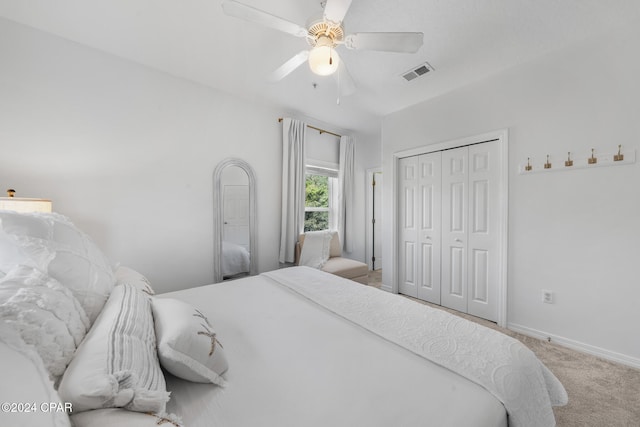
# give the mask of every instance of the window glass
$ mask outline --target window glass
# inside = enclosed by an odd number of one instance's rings
[[[338,179],[313,169],[312,173],[307,173],[306,178],[305,218],[304,231],[317,231],[331,229],[335,228],[333,208],[335,204],[335,193],[334,188]],[[333,170],[330,175],[334,175]]]

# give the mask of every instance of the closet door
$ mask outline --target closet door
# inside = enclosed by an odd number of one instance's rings
[[[418,241],[417,237],[418,225],[418,207],[416,203],[417,195],[418,157],[400,158],[398,175],[399,187],[399,204],[397,213],[399,242],[398,243],[398,266],[399,292],[408,296],[417,297]]]
[[[469,219],[468,252],[469,259],[468,268],[468,292],[467,313],[490,320],[497,321],[497,308],[498,302],[497,289],[499,270],[500,248],[498,210],[500,205],[499,194],[499,186],[500,174],[499,167],[500,147],[497,141],[469,146]]]
[[[418,275],[418,298],[430,302],[437,304],[441,303],[440,295],[441,291],[440,281],[441,245],[441,166],[442,152],[437,152],[418,156],[418,210],[417,214],[419,219],[417,240],[419,245],[418,249],[419,259],[417,271]]]
[[[467,265],[468,229],[468,158],[469,146],[442,151],[442,255],[441,305],[463,312],[467,312],[467,305],[468,293],[467,289],[468,277]]]

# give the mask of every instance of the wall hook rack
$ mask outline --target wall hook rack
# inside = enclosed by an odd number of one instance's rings
[[[545,160],[541,159],[537,162],[535,157],[527,157],[526,163],[519,165],[518,170],[520,174],[532,174],[546,172],[567,171],[588,168],[588,169],[610,166],[619,166],[627,164],[632,164],[636,162],[636,155],[635,150],[628,150],[622,151],[622,146],[618,145],[617,153],[615,152],[595,154],[595,148],[591,150],[590,156],[578,157],[573,158],[575,153],[567,152],[567,156],[563,168],[553,168],[551,160],[554,154],[547,154]]]

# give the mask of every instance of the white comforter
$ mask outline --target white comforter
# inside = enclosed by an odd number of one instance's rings
[[[509,415],[509,425],[514,427],[525,426],[539,427],[556,425],[552,406],[566,405],[568,399],[565,389],[559,381],[537,358],[528,348],[518,341],[501,333],[442,311],[423,306],[403,298],[390,298],[386,295],[361,286],[349,286],[335,281],[327,282],[324,276],[312,269],[301,268],[289,271],[282,270],[266,273],[264,275],[323,306],[335,313],[429,360],[453,371],[484,387],[503,403]]]
[[[180,415],[188,427],[231,426],[325,427],[330,426],[455,426],[494,427],[555,425],[550,403],[567,397],[562,387],[531,353],[517,341],[438,310],[310,268],[296,267],[239,280],[161,295],[184,300],[200,308],[213,324],[224,347],[230,367],[226,375],[228,386],[222,388],[208,384],[194,384],[167,375],[167,386],[172,394],[166,410]],[[452,372],[456,364],[461,365],[459,374]]]

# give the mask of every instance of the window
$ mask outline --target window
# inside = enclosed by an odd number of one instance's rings
[[[335,219],[335,208],[337,205],[337,191],[338,171],[334,169],[307,165],[306,184],[305,211],[305,220],[304,231],[318,231],[336,228]]]

